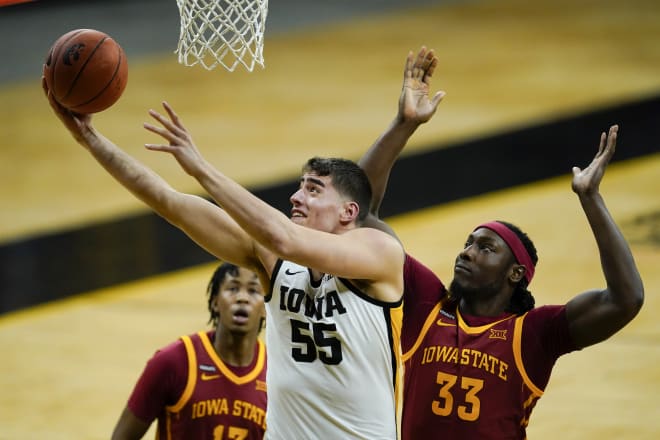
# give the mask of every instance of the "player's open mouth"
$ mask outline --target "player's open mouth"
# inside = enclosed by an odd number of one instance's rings
[[[249,317],[249,315],[247,311],[241,309],[234,312],[232,316],[234,322],[240,324],[244,324],[248,321]]]

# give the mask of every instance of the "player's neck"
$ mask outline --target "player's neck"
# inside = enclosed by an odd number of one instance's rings
[[[502,295],[499,296],[485,300],[486,299],[476,299],[463,297],[459,304],[459,309],[463,315],[467,315],[485,317],[494,317],[502,315],[506,310],[506,308],[509,303],[509,298],[506,298]]]
[[[229,365],[241,367],[248,366],[253,362],[255,354],[255,347],[258,336],[256,335],[223,331],[220,328],[216,329],[213,345],[216,352],[223,362]]]

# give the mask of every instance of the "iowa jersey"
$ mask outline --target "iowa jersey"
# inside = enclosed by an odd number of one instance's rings
[[[253,363],[246,367],[235,367],[227,365],[219,358],[207,333],[200,332],[194,335],[180,337],[186,349],[188,364],[188,376],[185,388],[179,400],[173,405],[167,407],[163,417],[159,417],[157,439],[204,439],[213,440],[262,439],[266,428],[266,409],[267,405],[266,386],[266,359],[265,348],[262,342],[258,340]]]
[[[266,334],[270,367],[268,373],[269,402],[267,438],[280,440],[303,439],[397,439],[395,394],[398,383],[400,352],[399,342],[402,316],[402,301],[387,303],[372,299],[347,280],[325,275],[317,282],[313,281],[309,269],[294,263],[280,260],[276,265],[271,278],[271,288],[266,298],[267,319]]]

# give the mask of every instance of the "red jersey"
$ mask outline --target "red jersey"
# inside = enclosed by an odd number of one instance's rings
[[[256,346],[254,359],[251,365],[244,367],[236,367],[225,364],[216,353],[212,341],[215,332],[200,332],[194,335],[185,336],[157,352],[148,363],[129,399],[128,408],[138,417],[148,423],[158,418],[157,439],[175,440],[180,439],[262,439],[265,431],[267,398],[266,391],[266,372],[267,368],[265,348],[260,340]]]
[[[529,417],[537,401],[543,393],[556,359],[561,355],[574,349],[568,330],[564,306],[546,306],[533,309],[522,316],[506,313],[497,317],[462,316],[457,307],[448,301],[446,289],[432,272],[411,257],[407,257],[405,274],[404,318],[402,332],[402,346],[404,353],[404,390],[402,420],[402,440],[438,437],[460,439],[525,439]]]

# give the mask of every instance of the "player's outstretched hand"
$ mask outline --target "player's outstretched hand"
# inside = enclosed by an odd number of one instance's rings
[[[94,134],[91,122],[92,118],[91,114],[80,114],[72,112],[64,107],[56,101],[49,89],[44,77],[42,75],[42,87],[50,105],[56,115],[62,122],[72,135],[76,141],[85,146],[88,144],[89,137]]]
[[[587,195],[599,192],[599,186],[606,168],[612,157],[615,151],[618,131],[618,125],[614,125],[609,128],[609,132],[601,134],[598,152],[590,164],[584,170],[574,166],[572,170],[573,174],[572,188],[575,193],[579,195]]]
[[[412,51],[408,54],[405,65],[403,86],[399,101],[399,118],[405,121],[415,122],[419,124],[427,122],[435,113],[438,105],[445,95],[445,91],[438,91],[430,100],[429,93],[432,76],[438,63],[438,59],[433,49],[429,50],[423,45],[415,58]]]
[[[194,177],[204,164],[204,159],[194,143],[191,135],[185,127],[179,117],[173,109],[167,102],[163,102],[162,104],[168,116],[167,117],[152,109],[149,110],[149,114],[163,126],[158,126],[148,123],[144,123],[144,128],[163,137],[169,144],[156,144],[150,143],[144,145],[149,150],[166,152],[172,154],[184,170]]]

